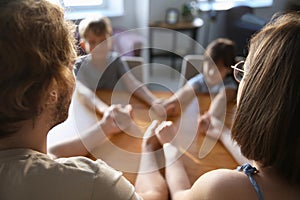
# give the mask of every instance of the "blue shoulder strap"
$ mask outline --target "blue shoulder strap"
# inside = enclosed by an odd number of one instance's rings
[[[250,180],[251,184],[253,185],[256,192],[259,200],[263,200],[263,197],[259,187],[255,180],[254,181],[253,175],[259,172],[256,168],[251,166],[251,165],[247,163],[248,164],[243,164],[243,165],[238,167],[237,169],[238,171],[242,171],[247,175]]]

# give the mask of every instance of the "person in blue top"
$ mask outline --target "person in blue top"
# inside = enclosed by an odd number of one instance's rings
[[[210,43],[206,49],[205,55],[205,59],[203,63],[203,73],[200,73],[192,78],[181,88],[177,92],[167,99],[163,100],[158,100],[165,109],[168,116],[179,115],[181,106],[188,103],[195,95],[195,93],[208,93],[213,96],[213,98],[208,111],[202,113],[200,119],[200,124],[199,128],[204,132],[207,130],[210,123],[211,116],[221,119],[225,117],[226,106],[227,102],[234,101],[236,97],[237,83],[234,79],[231,67],[236,63],[235,56],[236,47],[234,42],[225,38],[218,38]]]
[[[242,154],[254,163],[245,163],[236,170],[226,169],[218,169],[207,173],[198,178],[192,186],[190,182],[181,160],[175,160],[179,152],[173,140],[175,128],[169,123],[165,123],[159,126],[155,131],[158,138],[163,145],[166,161],[165,173],[172,200],[183,199],[220,199],[224,200],[241,199],[246,200],[261,199],[283,199],[296,200],[300,198],[300,139],[299,128],[300,104],[300,12],[291,12],[280,15],[276,14],[268,24],[258,33],[251,38],[250,43],[249,53],[245,61],[232,66],[236,79],[240,82],[237,95],[237,108],[231,131],[232,138],[240,146]]]

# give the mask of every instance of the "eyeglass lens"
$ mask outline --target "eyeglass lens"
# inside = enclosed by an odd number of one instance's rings
[[[242,62],[238,63],[235,67],[237,69],[234,69],[234,75],[235,79],[239,82],[241,81],[244,75],[244,62]]]

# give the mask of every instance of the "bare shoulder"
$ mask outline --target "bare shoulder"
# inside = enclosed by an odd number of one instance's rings
[[[247,179],[246,175],[235,170],[223,169],[217,169],[219,170],[214,170],[203,175],[195,182],[190,191],[193,197],[197,197],[199,199],[231,199],[231,200],[235,199],[239,199],[247,194],[251,192]]]

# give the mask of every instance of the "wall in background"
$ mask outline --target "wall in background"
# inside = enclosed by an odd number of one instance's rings
[[[176,8],[181,11],[182,5],[187,1],[183,0],[163,0],[165,1],[157,0],[124,0],[124,16],[120,17],[115,17],[111,18],[113,25],[130,29],[143,27],[147,27],[149,22],[161,21],[165,19],[165,13],[168,8]],[[204,47],[206,47],[208,43],[216,38],[220,37],[224,37],[225,27],[226,26],[225,19],[225,11],[219,11],[212,16],[210,12],[203,12],[200,17],[204,20],[204,26],[199,30],[198,37],[197,41]],[[268,21],[274,13],[280,11],[284,10],[289,2],[295,2],[299,0],[273,0],[273,7],[255,8],[254,10],[254,14],[259,17]],[[143,35],[147,38],[146,34]]]
[[[182,5],[187,1],[183,0],[162,0],[164,1],[158,0],[150,0],[149,5],[149,20],[152,22],[159,21],[163,21],[165,18],[165,14],[167,9],[170,8],[175,8],[179,10],[180,12]]]
[[[273,14],[286,8],[287,4],[294,0],[273,0],[273,5],[272,7],[258,8],[255,9],[254,12],[256,15],[268,21],[272,16]]]
[[[137,17],[140,13],[136,11],[135,6],[136,8],[136,0],[124,0],[124,15],[119,17],[112,17],[110,18],[113,26],[123,28],[130,29],[138,27]]]

